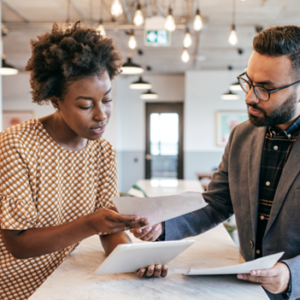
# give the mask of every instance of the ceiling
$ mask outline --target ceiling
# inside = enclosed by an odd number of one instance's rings
[[[108,35],[112,37],[125,57],[131,52],[134,61],[144,66],[151,66],[151,72],[162,74],[166,73],[177,74],[190,70],[226,70],[229,65],[238,70],[244,69],[252,51],[252,40],[256,33],[255,26],[258,25],[264,28],[271,26],[287,24],[300,25],[300,9],[299,0],[164,0],[140,0],[144,17],[151,17],[157,15],[165,17],[169,5],[171,4],[178,29],[172,32],[171,47],[150,47],[144,45],[144,33],[143,28],[136,28],[132,23],[137,0],[121,0],[124,10],[124,14],[112,22],[110,11],[112,0],[41,0],[2,0],[2,21],[10,32],[3,39],[3,48],[8,63],[13,65],[19,69],[23,70],[30,56],[30,49],[29,40],[50,29],[53,21],[65,22],[67,18],[68,2],[70,3],[70,21],[81,19],[86,24],[95,25],[101,17]],[[182,63],[181,58],[183,47],[182,43],[184,35],[186,21],[192,31],[193,43],[189,49],[190,59],[188,63]],[[228,42],[228,38],[232,21],[233,1],[236,1],[236,29],[239,40],[237,46],[231,46]],[[193,16],[198,4],[205,21],[204,29],[199,33],[192,30]],[[143,49],[144,55],[139,55],[137,50],[130,50],[127,45],[129,36],[124,33],[129,29],[134,29],[139,49]],[[243,49],[243,54],[238,53],[238,48]]]

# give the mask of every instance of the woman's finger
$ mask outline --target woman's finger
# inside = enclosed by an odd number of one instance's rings
[[[154,273],[154,265],[149,265],[145,274],[144,273],[144,277],[152,277]]]
[[[168,265],[164,265],[162,266],[161,277],[166,277],[168,272]]]
[[[135,272],[136,276],[141,277],[143,277],[146,271],[146,269],[144,268],[142,268],[140,269]]]
[[[153,277],[160,277],[161,276],[162,266],[163,265],[155,265]]]

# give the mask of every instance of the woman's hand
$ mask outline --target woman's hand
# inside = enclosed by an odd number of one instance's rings
[[[150,224],[146,218],[140,218],[139,216],[135,215],[128,216],[122,215],[116,212],[114,208],[109,209],[107,208],[102,208],[89,215],[91,219],[91,224],[97,233],[100,232],[104,232],[108,234],[120,232],[130,229],[147,226]]]
[[[166,277],[168,272],[168,265],[151,265],[146,268],[142,268],[135,272],[135,274],[139,277],[151,278],[152,277]]]

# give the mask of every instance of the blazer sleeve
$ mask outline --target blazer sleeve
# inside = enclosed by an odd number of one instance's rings
[[[296,257],[289,259],[281,261],[284,262],[289,268],[291,276],[290,279],[291,292],[289,300],[299,299],[300,297],[300,287],[299,283],[300,277],[300,255],[297,256]]]
[[[197,211],[169,220],[165,222],[165,240],[176,240],[191,236],[194,236],[202,233],[216,226],[220,223],[231,217],[233,214],[233,209],[230,194],[230,190],[228,176],[228,169],[230,157],[230,150],[235,130],[235,128],[231,134],[228,142],[226,146],[222,161],[217,170],[213,175],[212,179],[208,187],[208,191],[202,194],[208,204],[207,206]]]

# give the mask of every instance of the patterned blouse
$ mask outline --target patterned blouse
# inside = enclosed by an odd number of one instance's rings
[[[111,145],[103,139],[88,142],[87,146],[78,152],[65,149],[59,145],[52,139],[38,119],[34,119],[7,129],[0,134],[0,225],[1,229],[22,230],[54,226],[69,222],[95,211],[101,207],[113,205],[111,197],[118,196],[117,185],[117,168],[115,151]],[[7,249],[0,231],[0,300],[26,300],[62,262],[78,244],[75,244],[56,252],[27,259],[17,259],[12,256]]]

